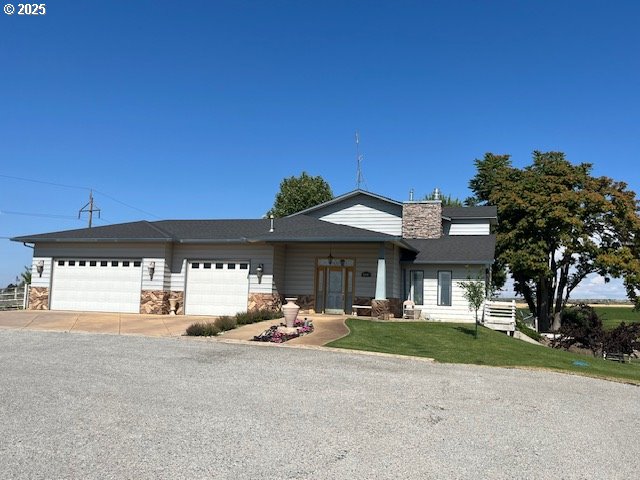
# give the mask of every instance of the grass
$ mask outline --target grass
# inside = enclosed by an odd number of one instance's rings
[[[348,319],[346,323],[351,332],[348,336],[330,343],[326,346],[433,358],[439,362],[514,367],[541,368],[564,372],[569,372],[601,378],[625,380],[640,385],[640,363],[623,364],[526,343],[482,327],[478,329],[478,339],[474,338],[474,326],[466,324],[402,322],[384,323],[358,319]],[[572,364],[577,360],[587,362],[589,366],[583,367]]]
[[[609,330],[614,328],[622,322],[628,323],[640,323],[640,311],[634,311],[632,307],[610,306],[594,306],[595,311],[601,319],[605,330]],[[519,308],[518,310],[525,316],[529,314],[528,308]]]
[[[640,323],[640,311],[635,311],[630,307],[609,307],[597,306],[593,308],[601,319],[604,327],[607,330],[612,329],[619,325],[621,322],[630,323]]]

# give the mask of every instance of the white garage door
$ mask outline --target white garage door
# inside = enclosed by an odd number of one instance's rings
[[[190,261],[188,267],[185,301],[185,313],[189,315],[233,315],[238,312],[247,310],[247,306],[249,283],[248,275],[249,271],[249,264],[245,262],[211,261]]]
[[[141,260],[55,259],[53,268],[50,307],[53,310],[94,311],[132,313],[139,313],[142,272]]]

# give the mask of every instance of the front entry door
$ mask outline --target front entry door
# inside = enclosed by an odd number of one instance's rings
[[[345,293],[344,289],[345,283],[346,269],[337,267],[337,268],[328,268],[326,304],[325,313],[334,314],[340,314],[344,313],[345,306]]]
[[[353,302],[354,280],[354,259],[319,259],[317,264],[316,277],[316,312],[331,314],[342,314],[351,312]]]

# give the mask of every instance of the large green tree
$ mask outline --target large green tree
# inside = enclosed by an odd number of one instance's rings
[[[328,183],[320,176],[311,176],[303,171],[299,177],[292,176],[282,180],[279,191],[276,195],[272,209],[267,212],[268,216],[272,215],[277,218],[287,216],[314,206],[332,199],[333,195],[332,191]]]
[[[476,160],[477,173],[469,185],[479,202],[497,206],[499,222],[497,229],[496,263],[507,266],[513,278],[515,291],[524,297],[531,311],[538,317],[540,328],[545,331],[558,329],[560,325],[560,313],[573,291],[586,276],[593,273],[601,275],[608,281],[612,277],[622,277],[629,298],[640,308],[638,294],[640,287],[640,221],[636,196],[625,183],[591,175],[592,165],[587,163],[575,165],[569,162],[561,152],[542,152],[534,151],[532,164],[521,169],[513,166],[509,156],[487,153],[482,160]]]

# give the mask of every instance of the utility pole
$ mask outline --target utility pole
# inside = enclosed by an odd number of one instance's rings
[[[78,215],[78,219],[80,219],[83,212],[89,212],[88,228],[92,228],[93,211],[98,213],[98,218],[100,218],[100,214],[101,210],[96,207],[94,209],[94,201],[92,191],[90,189],[89,202],[82,207],[79,211]]]

